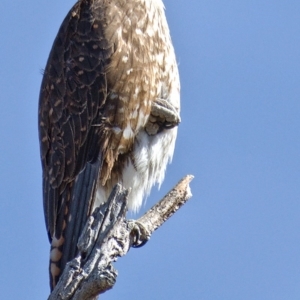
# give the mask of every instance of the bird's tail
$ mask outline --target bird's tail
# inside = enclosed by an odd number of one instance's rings
[[[96,190],[100,166],[100,161],[98,160],[93,163],[87,163],[85,169],[77,175],[76,180],[66,185],[64,190],[60,197],[61,201],[60,209],[61,213],[57,214],[61,217],[57,221],[54,235],[51,242],[50,262],[49,269],[51,290],[53,290],[57,283],[67,263],[75,257],[77,253],[77,242],[89,215],[92,213],[93,204]]]

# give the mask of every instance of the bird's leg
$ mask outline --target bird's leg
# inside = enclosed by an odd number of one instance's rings
[[[145,128],[147,133],[150,135],[154,135],[163,130],[164,129],[170,129],[176,126],[180,123],[180,117],[178,112],[173,105],[170,104],[168,100],[162,99],[156,99],[153,103],[151,109],[151,113],[149,117],[148,123],[147,123]]]
[[[128,225],[131,230],[131,232],[130,234],[133,242],[132,243],[132,247],[134,248],[138,248],[143,246],[147,243],[150,238],[151,234],[150,233],[140,222],[133,220],[128,220]]]

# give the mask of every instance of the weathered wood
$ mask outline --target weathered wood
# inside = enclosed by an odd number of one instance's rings
[[[112,264],[117,258],[125,255],[129,251],[130,247],[138,247],[145,244],[148,240],[153,232],[158,228],[182,206],[192,196],[189,185],[194,176],[187,175],[160,201],[141,217],[136,221],[126,220],[127,202],[128,191],[119,184],[115,186],[107,202],[95,210],[93,214],[89,218],[85,227],[78,241],[78,255],[71,261],[67,264],[57,285],[47,300],[90,300],[97,299],[97,296],[112,288],[116,281],[117,271],[113,268]]]
[[[195,177],[191,175],[187,175],[177,183],[175,187],[165,195],[163,199],[161,200],[149,210],[140,218],[136,221],[140,223],[151,233],[161,226],[165,221],[169,218],[183,205],[188,201],[192,196],[189,184],[192,180]]]

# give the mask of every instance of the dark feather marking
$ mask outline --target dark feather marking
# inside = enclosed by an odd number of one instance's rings
[[[43,191],[45,220],[50,242],[54,236],[58,239],[65,237],[65,244],[55,248],[62,251],[62,259],[54,262],[56,267],[62,270],[67,262],[76,254],[76,246],[78,238],[87,217],[90,212],[95,195],[95,189],[102,161],[102,157],[100,144],[106,136],[101,110],[106,100],[107,92],[106,69],[115,48],[105,40],[104,33],[99,16],[103,16],[102,12],[97,12],[97,27],[93,26],[95,22],[93,15],[96,11],[91,8],[89,1],[81,1],[76,3],[64,20],[52,47],[42,81],[39,105],[39,132],[42,164],[43,168]],[[51,288],[54,287],[60,276],[51,275]]]
[[[64,268],[65,264],[76,255],[77,249],[77,244],[79,236],[86,222],[88,216],[91,212],[91,207],[92,203],[89,201],[82,201],[82,199],[94,199],[96,189],[95,189],[98,177],[101,162],[99,158],[96,163],[93,164],[87,163],[85,169],[77,176],[72,193],[72,198],[70,202],[68,207],[69,211],[65,218],[66,222],[68,222],[68,225],[64,234],[66,238],[63,248],[63,257],[61,261],[61,267]]]

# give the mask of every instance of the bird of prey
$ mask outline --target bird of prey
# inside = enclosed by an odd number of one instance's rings
[[[50,263],[50,286],[54,288],[67,262],[76,256],[78,238],[88,217],[98,205],[106,201],[114,185],[119,182],[126,188],[131,188],[127,208],[136,212],[154,184],[160,185],[163,180],[167,164],[172,159],[177,132],[177,126],[180,121],[180,87],[178,69],[163,6],[162,0],[79,0],[68,13],[60,28],[51,50],[42,80],[39,102],[39,131],[40,147],[43,175],[43,202],[46,226],[51,244]]]

